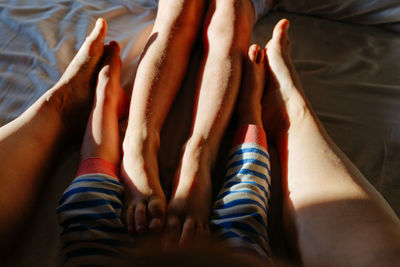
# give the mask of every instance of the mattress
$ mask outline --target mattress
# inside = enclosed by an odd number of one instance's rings
[[[390,204],[396,213],[400,214],[400,33],[375,25],[362,25],[353,20],[334,21],[331,17],[321,17],[290,13],[282,10],[270,12],[257,23],[253,31],[252,42],[264,45],[269,40],[274,24],[283,17],[288,18],[291,22],[290,34],[292,46],[292,55],[306,94],[320,119],[332,138]],[[157,1],[99,0],[94,1],[82,0],[71,1],[55,0],[34,0],[0,1],[0,127],[18,116],[57,81],[93,26],[97,17],[104,17],[110,26],[106,42],[114,40],[120,42],[123,65],[121,80],[124,89],[129,91],[133,84],[138,58],[152,27],[156,13]],[[60,263],[60,242],[58,237],[60,230],[57,224],[55,211],[60,195],[72,179],[79,160],[79,145],[70,145],[49,167],[48,176],[32,218],[27,218],[27,227],[22,241],[16,252],[12,266],[38,265],[43,266],[54,266]],[[169,140],[168,146],[161,146],[160,165],[165,171],[164,176],[173,172],[178,157],[169,156],[178,153],[187,133],[193,94],[190,90],[181,90],[168,118],[162,133],[162,140]],[[187,83],[191,81],[193,71],[188,74]],[[193,69],[197,63],[195,56],[192,62]]]

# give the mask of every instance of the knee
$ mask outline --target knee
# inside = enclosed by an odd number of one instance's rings
[[[174,34],[179,34],[192,36],[198,32],[198,29],[203,17],[204,7],[204,1],[182,0],[174,0],[170,1],[160,1],[159,9],[154,27],[161,33]]]
[[[208,42],[217,44],[221,47],[225,44],[229,46],[224,48],[243,48],[247,50],[251,35],[252,30],[254,23],[254,9],[250,0],[231,0],[223,1],[213,0],[210,5],[209,13],[205,23],[205,30],[207,33]]]

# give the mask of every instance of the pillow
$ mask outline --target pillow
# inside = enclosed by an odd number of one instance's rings
[[[276,4],[276,9],[288,12],[319,16],[336,20],[341,20],[354,23],[372,25],[381,25],[396,31],[400,32],[400,0],[278,0]]]

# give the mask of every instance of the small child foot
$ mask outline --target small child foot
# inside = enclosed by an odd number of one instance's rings
[[[88,158],[101,158],[107,160],[117,166],[120,164],[120,154],[121,148],[118,121],[126,103],[126,97],[120,83],[121,62],[119,54],[120,48],[116,42],[111,42],[110,45],[105,46],[102,66],[98,76],[97,84],[93,106],[87,126],[81,151],[81,156],[82,160]]]
[[[168,207],[168,213],[165,231],[165,248],[168,250],[179,248],[184,249],[192,248],[198,241],[199,237],[204,236],[209,234],[209,222],[211,203],[211,182],[210,169],[207,165],[205,157],[201,146],[192,145],[190,139],[185,146],[179,169],[176,174],[173,192]]]
[[[158,163],[157,154],[158,146],[149,145],[145,142],[133,143],[127,140],[127,136],[125,136],[124,145],[123,144],[124,154],[121,166],[121,180],[125,187],[125,203],[124,220],[130,233],[143,233],[149,230],[152,232],[157,232],[161,231],[164,225],[166,209],[166,199],[160,183],[158,168]]]
[[[258,45],[251,45],[248,52],[248,57],[245,61],[243,71],[243,75],[241,87],[237,105],[236,108],[238,125],[255,124],[253,125],[262,126],[261,113],[262,108],[261,105],[261,101],[264,91],[266,75],[266,61],[263,48],[262,50]]]

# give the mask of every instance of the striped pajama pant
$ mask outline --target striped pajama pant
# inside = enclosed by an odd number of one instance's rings
[[[122,265],[130,249],[135,245],[131,235],[129,235],[121,218],[123,207],[122,198],[123,186],[117,179],[118,171],[103,159],[90,159],[83,162],[84,171],[78,171],[78,175],[62,195],[57,211],[59,223],[63,229],[61,236],[66,266],[90,265],[94,264],[105,265]],[[270,162],[267,150],[264,132],[257,127],[249,127],[239,133],[239,143],[232,148],[228,161],[226,174],[222,188],[218,194],[211,212],[211,224],[215,230],[214,234],[218,236],[221,242],[235,249],[255,252],[266,259],[270,259],[270,250],[268,236],[268,221],[271,185]]]

